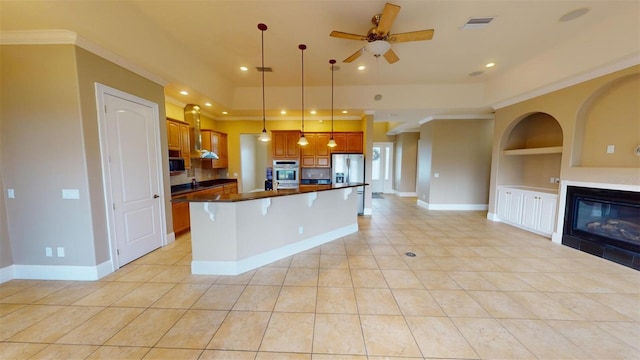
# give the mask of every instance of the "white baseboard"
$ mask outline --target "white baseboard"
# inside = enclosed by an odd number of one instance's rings
[[[551,236],[552,242],[559,244],[562,244],[562,238],[563,234],[561,233],[553,232]]]
[[[243,273],[296,254],[356,232],[358,231],[358,224],[352,224],[320,235],[260,254],[236,261],[192,261],[191,268],[192,274],[223,275],[238,275]]]
[[[424,201],[418,199],[416,204],[420,207],[430,210],[458,211],[473,211],[488,210],[488,204],[431,204]]]
[[[10,265],[0,269],[0,284],[9,281],[13,279],[13,265]]]
[[[166,245],[168,245],[173,242],[174,242],[176,237],[174,232],[170,232],[172,233],[168,233],[167,236]]]
[[[401,192],[394,190],[394,194],[400,197],[417,197],[417,192]]]
[[[501,222],[500,218],[497,215],[497,214],[490,212],[488,212],[487,215],[487,219],[491,221],[497,222]]]
[[[110,260],[95,266],[66,266],[44,265],[19,265],[15,264],[10,266],[11,269],[6,271],[11,273],[11,279],[4,280],[19,279],[50,280],[65,280],[88,281],[98,280],[112,272],[112,265]],[[4,267],[2,273],[3,281],[5,276],[5,268]]]

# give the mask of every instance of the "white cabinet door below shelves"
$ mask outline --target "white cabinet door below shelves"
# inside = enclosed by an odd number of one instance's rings
[[[545,235],[551,235],[555,224],[557,195],[541,192],[504,187],[498,189],[497,215],[503,221],[531,231]]]

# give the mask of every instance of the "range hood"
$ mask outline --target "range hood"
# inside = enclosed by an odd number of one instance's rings
[[[193,137],[191,143],[191,158],[218,159],[218,155],[211,151],[213,149],[203,149],[202,146],[201,123],[200,118],[200,106],[195,104],[187,104],[184,109],[184,118],[186,122],[188,122],[192,130]]]

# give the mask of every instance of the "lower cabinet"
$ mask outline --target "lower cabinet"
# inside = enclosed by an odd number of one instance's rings
[[[501,221],[547,236],[551,236],[555,225],[557,206],[557,194],[509,187],[498,187],[497,214]]]
[[[173,225],[173,229],[176,236],[190,230],[190,219],[189,202],[178,202],[172,203]]]
[[[190,217],[189,202],[172,202],[173,228],[175,235],[179,235],[190,230]],[[229,184],[219,185],[201,190],[197,191],[196,193],[204,195],[216,195],[237,193],[238,191],[237,183],[227,183]]]

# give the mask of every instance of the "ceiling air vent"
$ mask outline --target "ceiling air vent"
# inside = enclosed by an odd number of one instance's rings
[[[464,30],[480,29],[484,28],[496,17],[478,17],[474,18],[471,18],[460,28]]]
[[[270,67],[256,67],[257,71],[260,72],[273,72],[272,68]]]

